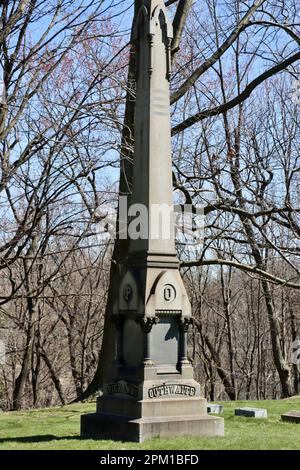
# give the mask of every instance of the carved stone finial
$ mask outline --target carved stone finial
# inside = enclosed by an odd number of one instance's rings
[[[159,322],[159,318],[155,316],[156,317],[152,317],[142,316],[138,318],[137,321],[141,326],[144,332],[149,333],[151,330],[153,325],[157,324]]]

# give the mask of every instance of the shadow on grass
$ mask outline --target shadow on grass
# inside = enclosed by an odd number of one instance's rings
[[[37,435],[33,436],[24,436],[18,437],[0,438],[0,444],[10,442],[31,443],[48,442],[52,441],[69,440],[85,440],[79,436],[73,435],[75,436],[65,436],[45,435]]]
[[[28,412],[29,414],[31,413],[33,414],[37,412],[40,413],[50,414],[61,413],[79,413],[81,414],[86,412],[81,409],[67,408],[62,405],[59,409],[59,407],[51,409],[51,408],[40,409],[38,408],[32,409],[27,411],[25,410],[22,412],[20,413]],[[18,413],[18,411],[14,412],[10,412],[13,413]]]

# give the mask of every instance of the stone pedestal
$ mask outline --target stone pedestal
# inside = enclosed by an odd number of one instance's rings
[[[148,438],[154,437],[201,436],[224,436],[224,419],[207,416],[207,404],[206,399],[200,397],[200,388],[198,383],[192,379],[182,379],[182,374],[178,373],[164,379],[146,380],[139,384],[125,380],[119,380],[106,385],[103,396],[97,399],[97,408],[96,413],[82,415],[81,420],[81,436],[86,437],[141,442]],[[156,375],[154,366],[151,371],[151,375]]]
[[[177,415],[156,417],[145,417],[137,419],[131,419],[130,417],[101,413],[86,414],[81,417],[81,436],[87,438],[110,439],[124,441],[142,442],[146,439],[153,437],[167,437],[172,438],[182,436],[190,436],[197,437],[204,436],[211,437],[224,435],[224,420],[210,416],[197,414],[191,415],[183,415],[181,411],[185,409],[185,404],[177,401]],[[162,407],[156,402],[158,409]],[[169,403],[173,400],[169,398]]]
[[[105,384],[103,396],[97,399],[97,412],[81,416],[81,436],[87,438],[97,438],[141,442],[148,438],[154,437],[201,436],[224,436],[224,419],[208,416],[206,399],[201,398],[200,387],[198,383],[192,379],[192,365],[186,364],[184,368],[176,373],[160,374],[156,366],[148,366],[133,370],[125,367],[120,367],[114,380]],[[134,375],[144,374],[145,380],[129,380],[130,372]]]

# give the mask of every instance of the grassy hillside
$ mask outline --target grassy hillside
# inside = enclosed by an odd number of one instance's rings
[[[280,419],[281,413],[292,409],[300,411],[300,398],[293,398],[288,400],[252,402],[224,402],[225,438],[191,438],[153,439],[141,444],[79,439],[79,420],[82,413],[94,411],[95,407],[93,403],[73,405],[32,411],[0,413],[0,450],[37,449],[80,449],[85,450],[94,449],[115,450],[138,449],[181,449],[300,449],[300,424],[283,423]],[[267,420],[257,420],[250,418],[234,417],[234,408],[240,406],[253,406],[267,408],[269,416]]]

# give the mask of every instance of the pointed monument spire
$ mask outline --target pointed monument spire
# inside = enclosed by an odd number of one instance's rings
[[[172,26],[168,19],[163,0],[145,0],[141,5],[135,17],[132,33],[132,40],[136,49],[136,96],[135,129],[134,168],[132,204],[142,204],[147,208],[148,218],[146,222],[149,237],[130,241],[130,252],[139,252],[143,251],[175,254],[173,216],[171,141],[170,106],[169,84],[171,69],[171,43],[173,35]]]
[[[206,400],[201,397],[200,386],[193,378],[193,368],[187,352],[187,331],[192,320],[190,303],[179,270],[174,241],[171,144],[169,85],[171,66],[171,51],[172,29],[162,0],[144,0],[136,13],[132,30],[132,40],[136,48],[136,93],[134,171],[131,216],[135,216],[135,210],[145,210],[140,225],[150,225],[148,236],[131,238],[126,262],[120,268],[120,283],[111,317],[118,331],[115,360],[104,386],[103,395],[97,401],[97,412],[81,416],[81,436],[86,437],[141,441],[153,436],[172,437],[181,435],[198,436],[209,436],[224,435],[223,419],[208,416]],[[163,206],[167,212],[157,219],[157,214]],[[166,223],[159,227],[160,220]]]

